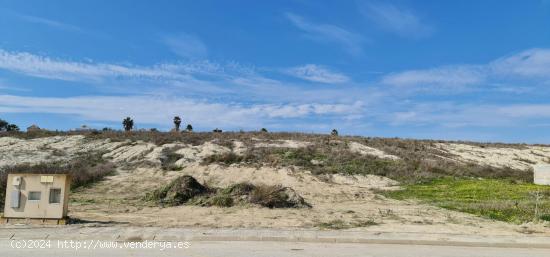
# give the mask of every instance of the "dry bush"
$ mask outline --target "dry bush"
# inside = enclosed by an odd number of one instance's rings
[[[207,157],[203,160],[203,164],[218,163],[227,164],[240,163],[246,165],[295,166],[302,167],[309,170],[314,174],[370,174],[384,176],[404,182],[420,182],[447,176],[466,177],[503,178],[521,181],[532,181],[532,172],[528,170],[518,170],[510,168],[499,168],[469,163],[459,163],[438,157],[446,154],[421,141],[391,139],[370,141],[365,139],[362,143],[382,150],[400,157],[399,160],[382,159],[374,156],[358,154],[350,151],[347,140],[328,140],[324,138],[313,138],[309,141],[314,144],[307,147],[295,149],[282,148],[250,147],[243,156],[237,156],[233,154],[220,154]]]
[[[166,204],[171,206],[180,205],[185,203],[194,197],[208,193],[210,190],[206,187],[201,184],[194,178],[191,176],[185,175],[175,179],[167,185],[152,192],[147,194],[145,197],[147,200],[160,202],[162,204]]]
[[[161,166],[162,170],[166,171],[169,170],[180,170],[183,168],[175,164],[179,159],[183,158],[183,155],[175,153],[180,148],[166,148],[162,150],[160,158]]]
[[[144,200],[171,206],[186,204],[204,206],[230,207],[236,204],[256,204],[264,207],[273,208],[294,208],[311,207],[305,200],[292,189],[288,187],[283,187],[279,185],[274,186],[260,185],[255,185],[248,183],[238,183],[225,188],[210,188],[202,185],[191,176],[185,175],[177,178],[169,184],[165,186],[146,194]]]
[[[287,187],[284,187],[280,185],[257,185],[250,193],[250,202],[256,204],[269,208],[289,208],[312,207],[305,202],[303,198],[296,194],[295,191]]]

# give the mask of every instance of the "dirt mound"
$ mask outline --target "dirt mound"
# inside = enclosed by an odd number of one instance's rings
[[[278,185],[272,186],[267,186],[258,186],[253,189],[250,194],[250,202],[256,204],[266,207],[271,208],[296,208],[311,207],[296,191],[291,188]]]
[[[280,185],[255,185],[248,183],[242,183],[234,184],[226,188],[208,188],[204,186],[191,176],[185,175],[177,178],[168,185],[147,195],[146,199],[155,201],[172,206],[177,205],[187,204],[203,206],[209,206],[230,207],[239,204],[249,204],[258,205],[269,208],[298,208],[311,207],[296,191],[289,187],[284,187]]]
[[[173,205],[180,205],[185,203],[189,200],[196,196],[204,194],[208,192],[207,188],[201,184],[194,178],[191,176],[185,175],[175,179],[171,183],[164,187],[160,189],[155,191],[147,197],[151,200],[157,200],[164,204]]]

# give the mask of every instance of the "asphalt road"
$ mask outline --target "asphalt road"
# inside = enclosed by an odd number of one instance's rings
[[[130,256],[134,257],[147,256],[207,257],[240,257],[251,256],[255,257],[326,256],[358,256],[367,257],[371,256],[382,257],[397,257],[401,256],[412,257],[462,257],[466,256],[473,257],[550,257],[550,249],[510,248],[447,246],[411,245],[389,244],[332,243],[306,243],[251,241],[201,241],[191,242],[187,245],[179,245],[177,249],[163,249],[159,244],[154,248],[145,249],[120,246],[115,249],[111,248],[107,249],[99,247],[95,249],[77,249],[69,247],[62,247],[57,240],[51,240],[49,247],[45,244],[36,248],[25,247],[21,244],[15,245],[17,241],[5,240],[0,240],[0,256],[21,257],[32,257],[97,256],[105,257],[120,256]],[[72,241],[74,247],[77,242],[83,245],[93,243],[92,241]]]

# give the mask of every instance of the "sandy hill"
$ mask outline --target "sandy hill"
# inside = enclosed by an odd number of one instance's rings
[[[351,137],[338,137],[284,133],[118,133],[114,132],[76,135],[30,136],[22,134],[0,137],[0,169],[5,170],[15,166],[49,163],[55,165],[74,161],[87,155],[100,155],[101,161],[113,164],[117,170],[98,182],[72,190],[70,206],[70,216],[91,222],[97,221],[148,226],[268,227],[284,228],[295,227],[315,228],[337,226],[343,228],[394,231],[418,231],[499,234],[517,233],[526,230],[550,234],[550,229],[539,224],[516,225],[493,221],[467,214],[443,209],[415,202],[390,199],[377,193],[381,190],[394,190],[410,179],[434,178],[438,176],[459,175],[490,178],[502,176],[523,181],[531,179],[530,165],[550,162],[550,146],[494,144]],[[268,185],[281,185],[292,188],[314,207],[299,209],[272,209],[255,206],[205,207],[191,205],[164,207],[145,201],[144,195],[183,175],[191,175],[203,184],[214,187],[224,187],[241,182]]]

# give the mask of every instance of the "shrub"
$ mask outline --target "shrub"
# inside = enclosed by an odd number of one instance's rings
[[[222,194],[219,194],[215,195],[208,200],[208,205],[212,206],[225,207],[229,207],[233,206],[234,202],[232,197],[230,195]]]
[[[240,183],[232,185],[226,188],[208,188],[202,185],[190,176],[186,175],[176,179],[166,186],[145,195],[145,200],[150,201],[157,202],[161,204],[176,205],[189,204],[203,206],[207,206],[230,207],[238,203],[247,204],[251,203],[270,208],[294,208],[311,207],[308,203],[291,188],[279,186],[268,186],[262,185],[258,186],[248,183]]]
[[[526,170],[518,170],[506,167],[500,168],[479,165],[471,163],[460,163],[423,155],[432,150],[424,150],[424,146],[406,143],[400,146],[409,149],[406,153],[395,151],[399,153],[401,158],[396,160],[377,158],[379,157],[351,152],[345,142],[321,141],[307,147],[294,149],[282,148],[250,147],[242,157],[234,154],[218,154],[207,157],[203,160],[203,164],[216,163],[223,163],[227,164],[240,163],[257,165],[264,164],[275,166],[298,166],[309,170],[314,174],[370,174],[384,176],[406,183],[424,182],[447,176],[464,177],[503,178],[527,182],[533,179],[532,171]]]
[[[222,163],[228,165],[235,163],[239,163],[243,161],[245,157],[236,154],[232,152],[227,152],[229,153],[225,153],[207,156],[208,157],[204,158],[202,162],[205,164],[214,163]]]
[[[539,218],[542,220],[546,221],[550,221],[550,214],[543,214],[542,216],[541,214]]]
[[[176,148],[168,149],[170,148],[166,148],[162,150],[160,158],[161,164],[161,168],[166,171],[169,170],[180,170],[183,168],[174,164],[180,159],[184,157],[184,156],[175,152]]]
[[[209,191],[208,188],[199,183],[196,179],[191,176],[185,175],[175,179],[169,184],[146,195],[146,199],[159,202],[164,204],[173,205],[179,205],[183,204],[194,197],[207,193]]]
[[[230,186],[223,190],[222,193],[235,196],[249,195],[256,187],[256,186],[250,183],[246,183],[242,182],[244,183],[238,183]]]
[[[298,195],[295,191],[287,187],[283,187],[280,185],[262,185],[254,187],[250,194],[250,203],[258,204],[264,207],[273,208],[291,208],[308,207],[312,207],[305,202],[303,198]]]

